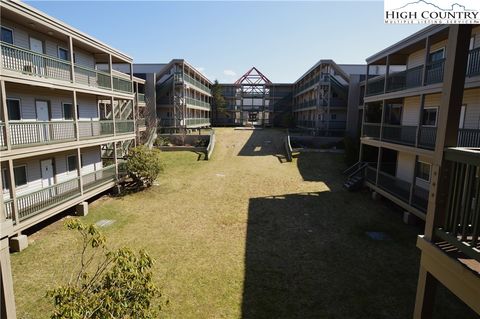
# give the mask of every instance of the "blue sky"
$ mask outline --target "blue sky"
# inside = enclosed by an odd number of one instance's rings
[[[133,57],[136,63],[167,62],[174,58],[184,58],[191,64],[200,69],[212,80],[217,79],[223,82],[233,82],[251,67],[255,66],[274,82],[293,82],[320,59],[333,59],[338,63],[364,63],[365,58],[422,28],[418,25],[384,25],[383,20],[383,1],[347,1],[275,2],[271,1],[257,2],[240,1],[236,2],[214,2],[116,1],[28,1],[30,5],[87,33]]]

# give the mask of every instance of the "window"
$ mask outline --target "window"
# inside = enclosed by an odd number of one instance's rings
[[[58,58],[64,60],[68,61],[70,59],[69,56],[69,51],[66,49],[59,47],[58,50]]]
[[[417,178],[421,179],[425,181],[430,182],[430,179],[431,165],[427,163],[422,162],[418,161],[420,162],[417,162]]]
[[[18,187],[23,186],[27,184],[27,178],[26,165],[24,165],[20,166],[14,167],[14,174],[15,186]]]
[[[436,107],[434,108],[426,108],[423,110],[422,125],[425,126],[430,126],[435,127],[437,123],[437,109]]]
[[[69,172],[76,171],[77,167],[76,155],[70,155],[68,156],[67,157],[67,171]]]
[[[331,120],[336,120],[337,117],[336,114],[331,114]]]
[[[64,119],[67,120],[73,120],[73,116],[74,112],[73,109],[73,105],[70,103],[63,103],[63,111]]]
[[[429,53],[429,62],[435,62],[443,59],[444,57],[444,55],[445,49],[443,48],[440,49]]]
[[[1,41],[4,42],[11,44],[13,44],[13,30],[3,27],[1,27]]]
[[[9,120],[20,120],[21,118],[20,104],[20,100],[16,99],[7,99],[7,108],[8,116]]]

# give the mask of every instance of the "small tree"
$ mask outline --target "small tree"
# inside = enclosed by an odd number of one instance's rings
[[[160,306],[156,307],[155,298],[160,297],[160,291],[153,282],[151,269],[154,263],[153,259],[143,249],[137,254],[127,248],[122,248],[115,251],[108,250],[105,245],[106,240],[95,225],[85,225],[77,219],[69,219],[65,224],[68,229],[78,231],[82,238],[82,249],[79,264],[80,270],[66,285],[60,286],[48,292],[47,295],[53,299],[54,311],[50,318],[55,319],[77,319],[89,318],[93,319],[116,318],[138,318],[149,319],[158,318],[158,311]]]
[[[156,148],[150,149],[143,145],[130,149],[126,166],[129,176],[136,182],[137,186],[142,187],[150,187],[163,169],[163,166],[160,160],[159,153],[161,152]]]
[[[215,112],[216,119],[217,117],[218,119],[218,115],[221,114],[225,115],[227,113],[226,106],[227,104],[225,99],[222,93],[222,90],[218,80],[215,80],[214,83],[211,88],[212,98],[211,100],[212,108]]]

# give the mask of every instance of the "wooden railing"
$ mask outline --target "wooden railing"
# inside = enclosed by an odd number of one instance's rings
[[[115,165],[110,165],[99,170],[89,173],[82,175],[82,179],[83,187],[84,191],[88,191],[104,184],[108,182],[116,181],[116,174]]]
[[[208,118],[186,118],[185,120],[184,118],[184,123],[186,126],[203,125],[210,125],[210,119]]]
[[[287,130],[287,135],[285,136],[284,145],[285,143],[286,157],[288,162],[291,162],[293,159],[293,150],[291,145],[290,136],[289,132]]]
[[[400,72],[393,73],[388,76],[387,83],[387,92],[397,91],[417,87],[422,85],[423,65],[422,65]]]
[[[75,79],[76,83],[94,87],[97,87],[110,90],[111,88],[110,74],[109,73],[89,68],[75,64]]]
[[[210,88],[199,81],[193,78],[187,74],[182,74],[182,72],[181,72],[174,74],[174,80],[176,83],[180,83],[184,82],[188,83],[201,90],[210,94],[211,92]]]
[[[41,189],[27,194],[23,195],[17,197],[18,217],[20,221],[24,220],[40,213],[50,208],[58,205],[79,195],[80,195],[80,188],[79,177],[47,187]]]
[[[189,97],[186,97],[185,100],[187,105],[199,106],[200,107],[207,108],[209,111],[211,107],[209,103]]]
[[[13,200],[11,199],[8,199],[4,200],[4,207],[5,215],[6,219],[13,219]]]
[[[211,159],[215,145],[216,139],[215,134],[215,130],[212,129],[210,134],[210,138],[209,143],[207,147],[206,159],[209,160]]]
[[[402,201],[423,212],[426,212],[428,200],[428,190],[416,185],[398,178],[385,172],[381,171],[378,172],[378,184],[376,179],[377,175],[376,163],[372,165],[369,163],[365,170],[365,180],[370,183],[393,195]],[[384,166],[388,166],[388,163],[383,163]]]
[[[50,143],[66,142],[75,140],[75,125],[73,121],[52,121],[48,122],[34,121],[30,122],[24,121],[19,122],[10,122],[9,126],[11,142],[12,147],[24,147],[30,145],[34,146],[34,145]]]
[[[116,91],[131,93],[132,91],[132,82],[129,80],[116,76],[112,76],[113,82],[113,90]]]
[[[25,74],[70,82],[71,80],[71,66],[70,62],[50,56],[29,50],[3,42],[1,42],[2,64],[3,68]]]
[[[445,160],[451,164],[451,172],[445,220],[436,230],[435,234],[442,239],[453,245],[462,252],[472,258],[480,262],[480,180],[478,173],[480,166],[480,149],[453,148],[445,150]]]
[[[363,136],[365,137],[369,137],[377,139],[380,138],[380,132],[381,124],[379,123],[364,123],[363,126]]]
[[[470,51],[468,61],[467,75],[470,76],[475,76],[480,75],[480,47]]]
[[[315,126],[315,121],[313,120],[296,120],[296,126],[308,128],[314,128]]]
[[[4,123],[0,122],[0,150],[8,148],[7,147],[7,145],[6,128]]]
[[[417,126],[393,125],[387,124],[383,124],[382,140],[389,141],[401,144],[410,145],[415,145],[416,141],[417,130]]]
[[[145,94],[141,93],[137,93],[136,96],[137,94],[137,101],[139,102],[143,102],[144,104],[145,100]]]
[[[81,140],[84,139],[94,138],[100,136],[108,136],[114,134],[113,130],[114,124],[112,120],[89,120],[91,121],[85,120],[78,121],[79,129],[79,136]]]
[[[457,146],[462,147],[480,147],[480,129],[459,129],[458,133]]]
[[[115,121],[116,133],[120,134],[133,133],[134,131],[134,121],[132,120],[117,120]]]

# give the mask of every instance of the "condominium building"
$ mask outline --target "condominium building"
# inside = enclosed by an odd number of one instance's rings
[[[159,121],[159,125],[161,129],[189,129],[210,127],[210,116],[211,108],[210,103],[212,82],[199,71],[182,59],[174,59],[160,70],[156,76],[156,93],[157,117]]]
[[[480,284],[478,273],[480,268],[479,239],[478,168],[480,163],[476,148],[480,147],[480,26],[435,25],[428,27],[368,58],[367,75],[365,90],[360,162],[351,168],[349,188],[364,181],[367,187],[398,205],[406,211],[426,221],[425,236],[420,236],[417,243],[422,252],[422,257],[415,318],[430,318],[434,292],[433,283],[439,281],[480,314]],[[386,75],[370,77],[369,70],[378,66],[386,67]],[[392,67],[402,67],[403,71],[392,71]]]
[[[393,201],[404,209],[414,214],[420,218],[425,220],[431,177],[431,166],[437,131],[439,107],[441,97],[445,59],[447,54],[446,45],[448,38],[448,26],[436,26],[426,28],[367,59],[367,71],[378,66],[386,67],[386,74],[368,78],[364,100],[363,124],[361,141],[362,147],[361,161],[368,163],[366,179],[367,186]],[[466,72],[466,81],[459,127],[458,146],[480,147],[480,26],[473,29],[470,45],[469,63]],[[402,67],[403,71],[391,72],[391,66]]]
[[[1,1],[1,71],[0,78],[1,94],[0,129],[2,204],[7,220],[12,220],[13,226],[10,237],[62,211],[113,187],[121,175],[121,162],[130,147],[135,145],[136,132],[143,130],[143,123],[134,122],[142,113],[142,90],[146,80],[133,77],[132,58],[93,38],[21,2]]]

